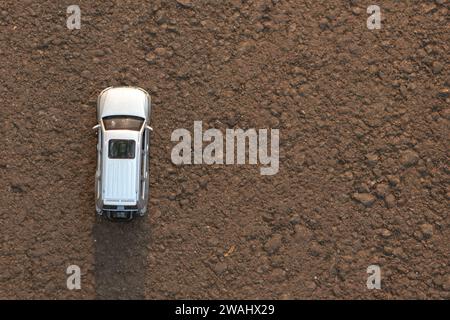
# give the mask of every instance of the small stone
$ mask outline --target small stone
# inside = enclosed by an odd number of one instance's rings
[[[354,131],[354,132],[357,137],[357,138],[361,139],[366,134],[364,130],[360,128],[356,128]]]
[[[434,9],[435,11],[436,5],[434,3],[430,3],[422,6],[424,13],[428,13],[427,14],[433,11]]]
[[[262,23],[258,22],[255,24],[255,30],[258,32],[262,32],[264,29],[264,25]]]
[[[177,195],[175,194],[177,193],[171,193],[168,195],[168,199],[172,201],[176,200]]]
[[[223,262],[218,262],[218,263],[214,265],[213,270],[217,275],[219,275],[223,273],[227,270],[227,264]]]
[[[187,206],[189,203],[189,199],[181,199],[179,202],[180,206],[183,207]]]
[[[157,208],[153,210],[154,211],[149,214],[154,218],[152,219],[159,219],[157,218],[161,217],[161,210]]]
[[[406,257],[405,256],[405,254],[402,248],[400,247],[396,247],[398,248],[394,248],[392,252],[394,256],[402,258]]]
[[[406,86],[405,85],[401,85],[403,86],[400,86],[400,93],[404,96],[406,97],[408,93],[408,90]]]
[[[249,41],[242,41],[238,46],[237,51],[242,54],[245,53],[246,53],[252,49],[253,49],[254,45],[253,42]]]
[[[270,275],[270,278],[275,281],[281,281],[285,279],[286,275],[286,271],[280,268],[277,268],[273,270]]]
[[[193,4],[191,0],[178,0],[175,2],[181,6],[186,8],[190,8],[193,7]]]
[[[389,175],[387,177],[388,181],[391,186],[398,186],[400,184],[400,180],[397,176]]]
[[[345,179],[351,181],[349,180],[353,180],[353,176],[354,177],[352,172],[350,171],[348,171],[344,173],[343,176]]]
[[[317,286],[315,282],[313,281],[306,281],[305,283],[305,287],[310,290],[315,290]]]
[[[162,11],[158,11],[158,13],[156,17],[156,20],[157,24],[161,25],[165,24],[169,22],[169,20],[166,15],[165,12]]]
[[[62,40],[59,38],[55,38],[52,40],[52,44],[54,44],[54,45],[58,46],[62,44]]]
[[[379,158],[377,157],[379,156],[373,153],[369,153],[371,154],[367,154],[366,157],[369,164],[370,165],[372,166],[376,164]]]
[[[436,61],[434,62],[433,62],[432,66],[432,70],[434,74],[439,74],[443,69],[443,64],[437,61]]]
[[[438,287],[442,286],[443,282],[443,278],[439,276],[436,277],[436,275],[433,279],[433,283],[437,286],[440,286]]]
[[[168,54],[168,50],[166,48],[158,47],[160,48],[156,48],[154,51],[154,53],[158,56],[166,56]]]
[[[294,229],[295,231],[295,240],[299,242],[300,244],[305,243],[310,241],[313,235],[313,233],[305,226],[299,224],[297,225],[296,225]]]
[[[168,168],[167,169],[167,173],[171,175],[176,174],[176,172],[177,172],[175,168],[171,167],[170,167]]]
[[[381,229],[380,231],[380,235],[384,238],[388,238],[392,236],[392,232],[387,229]]]
[[[11,192],[16,193],[22,193],[26,191],[24,189],[23,186],[19,185],[11,185],[10,188]]]
[[[323,252],[323,248],[322,247],[319,243],[314,241],[309,246],[308,252],[311,256],[315,257],[319,257]]]
[[[275,219],[274,218],[272,214],[268,212],[265,212],[261,214],[262,219],[263,221],[269,223],[273,223],[271,222]]]
[[[415,239],[421,241],[419,240],[423,240],[423,234],[419,231],[415,231],[413,234],[413,235]]]
[[[382,170],[378,168],[374,168],[373,170],[373,174],[374,174],[376,178],[380,178],[382,175]]]
[[[201,177],[199,180],[199,187],[203,189],[206,189],[208,184],[208,179],[205,177]]]
[[[97,57],[101,57],[105,55],[105,51],[102,50],[102,49],[98,49],[93,51],[93,55]]]
[[[337,284],[333,289],[333,293],[336,297],[340,297],[342,295],[343,291]]]
[[[383,198],[386,196],[389,190],[389,188],[388,184],[384,183],[381,183],[376,186],[376,192],[378,197]]]
[[[268,240],[264,246],[264,249],[270,254],[272,254],[278,251],[280,248],[282,244],[282,236],[278,234],[275,234],[272,238]]]
[[[416,164],[417,164],[418,160],[419,160],[419,156],[415,151],[411,150],[406,150],[408,151],[403,152],[400,159],[401,163],[404,167],[410,167]]]
[[[370,65],[368,69],[369,73],[373,74],[377,74],[379,70],[376,65]]]
[[[81,76],[84,78],[88,78],[86,79],[90,78],[91,74],[92,73],[88,70],[85,70],[81,72]]]
[[[293,23],[289,25],[288,30],[290,33],[294,33],[297,29],[297,25],[294,23]]]
[[[414,69],[412,64],[410,62],[406,61],[402,62],[402,63],[400,67],[401,71],[405,72],[405,73],[409,74],[413,73]]]
[[[151,199],[150,202],[151,205],[156,207],[157,206],[161,203],[160,202],[158,199]]]
[[[384,201],[385,199],[385,203],[387,208],[391,208],[395,207],[396,201],[396,199],[394,195],[392,194],[388,194],[387,196],[386,194]]]
[[[321,30],[325,30],[329,28],[329,23],[327,19],[326,18],[322,18],[319,22],[319,26]]]
[[[369,193],[354,193],[352,198],[361,203],[367,207],[368,207],[372,206],[376,199],[376,197]]]
[[[261,265],[257,267],[256,272],[260,274],[262,274],[266,271],[264,266],[261,266]]]
[[[167,30],[171,32],[178,33],[178,28],[174,25],[169,25],[167,28]]]
[[[427,224],[422,224],[420,227],[421,231],[423,234],[425,238],[431,238],[433,235],[434,229],[433,225],[429,224],[425,223]]]
[[[293,299],[291,295],[288,293],[284,293],[280,296],[280,300],[291,300]]]
[[[295,225],[300,223],[301,222],[301,218],[299,214],[294,214],[290,219],[290,223],[294,224]]]
[[[255,10],[258,12],[263,12],[269,9],[270,7],[270,0],[258,0],[260,1],[255,1]]]
[[[157,58],[155,54],[153,53],[149,53],[145,56],[145,60],[150,64],[154,64],[155,63]]]
[[[356,15],[360,15],[362,13],[362,9],[358,7],[353,7],[352,9],[352,13]]]
[[[398,205],[402,206],[406,204],[407,202],[407,201],[406,197],[405,197],[398,199],[397,204],[398,202]]]
[[[450,90],[448,88],[444,88],[440,90],[438,94],[438,97],[444,98],[448,98],[450,96],[449,92],[450,94]]]

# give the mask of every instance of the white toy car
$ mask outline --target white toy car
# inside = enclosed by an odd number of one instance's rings
[[[92,128],[98,130],[97,159],[97,166],[95,178],[96,210],[99,215],[105,214],[110,220],[119,219],[131,220],[136,215],[144,215],[147,209],[149,185],[149,154],[150,134],[153,129],[149,126],[151,110],[151,102],[149,94],[142,89],[135,87],[111,87],[102,91],[98,98],[97,105],[97,116],[98,124]]]

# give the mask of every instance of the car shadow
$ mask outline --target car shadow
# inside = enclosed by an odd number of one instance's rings
[[[147,220],[148,216],[141,218],[136,218],[130,222],[112,222],[101,217],[97,217],[93,228],[93,232],[95,251],[95,271],[94,271],[96,294],[97,299],[103,299],[107,300],[114,299],[145,299],[145,282],[147,267],[148,248],[150,236]]]

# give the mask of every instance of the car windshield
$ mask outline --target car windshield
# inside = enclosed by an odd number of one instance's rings
[[[135,141],[133,140],[122,140],[113,139],[109,140],[109,150],[108,155],[110,159],[134,159],[135,157]]]
[[[111,117],[107,117],[103,118],[103,122],[106,130],[130,130],[139,131],[141,128],[144,121],[144,119],[138,117],[128,116],[109,116]]]

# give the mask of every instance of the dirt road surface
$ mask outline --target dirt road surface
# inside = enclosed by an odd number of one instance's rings
[[[449,137],[449,2],[445,0],[427,1],[378,1],[382,14],[382,29],[370,30],[366,27],[368,0],[346,0],[150,1],[19,1],[3,0],[0,5],[0,298],[99,299],[176,299],[180,298],[303,299],[450,298]],[[144,88],[152,95],[151,188],[149,215],[130,223],[110,223],[94,216],[94,176],[96,161],[96,135],[91,129],[96,123],[96,98],[103,88],[129,84]],[[280,130],[280,171],[274,176],[262,176],[256,165],[173,165],[170,156],[174,143],[170,141],[171,132],[179,127],[193,131],[193,122],[202,120],[204,128],[276,128]],[[382,290],[367,290],[367,266],[379,264],[382,274]],[[81,290],[66,289],[66,267],[77,264],[81,269]],[[68,5],[81,5],[81,30],[69,30],[66,25]]]

